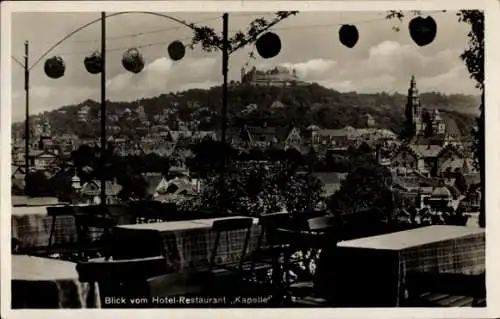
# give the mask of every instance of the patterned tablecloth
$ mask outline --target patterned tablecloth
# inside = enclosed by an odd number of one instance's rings
[[[202,268],[208,264],[214,244],[216,235],[211,229],[214,220],[234,217],[194,220],[189,221],[169,222],[116,226],[113,232],[117,244],[114,248],[113,255],[119,258],[134,258],[158,255],[160,248],[166,256],[167,263],[172,272],[180,272],[192,269]],[[246,232],[242,230],[221,233],[218,250],[214,261],[218,264],[229,263],[239,261],[240,253],[243,247]],[[255,219],[248,242],[247,253],[255,250],[260,232],[260,227],[257,226],[257,219]]]
[[[358,306],[399,306],[404,299],[407,292],[406,287],[406,275],[410,272],[427,272],[437,274],[450,274],[479,275],[485,271],[485,236],[484,229],[457,226],[429,226],[410,230],[342,242],[338,243],[336,267],[337,279],[335,283],[338,294],[342,294],[345,300],[352,298],[351,302],[365,303]]]
[[[52,217],[47,215],[47,206],[25,206],[23,207],[13,207],[11,220],[12,238],[19,239],[21,248],[28,247],[44,247],[48,246],[52,222]],[[77,237],[75,221],[74,216],[65,215],[56,217],[56,219],[53,243],[61,244],[75,242]]]
[[[21,255],[12,255],[12,309],[27,308],[100,308],[99,290],[96,284],[83,283],[79,282],[75,263],[53,259],[44,258]]]

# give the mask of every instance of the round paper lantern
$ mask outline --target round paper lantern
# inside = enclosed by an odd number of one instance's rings
[[[54,56],[48,59],[47,59],[44,66],[44,70],[47,76],[51,78],[56,79],[61,77],[64,76],[65,72],[65,64],[62,58],[58,56]]]
[[[101,72],[103,65],[102,57],[100,53],[101,52],[95,51],[90,55],[85,57],[84,61],[84,65],[87,71],[92,74],[97,74]]]
[[[184,57],[185,53],[185,47],[182,42],[177,40],[169,44],[168,48],[167,48],[169,56],[173,61],[177,61],[182,59]]]
[[[124,53],[122,59],[122,64],[123,66],[126,70],[137,74],[138,73],[142,71],[145,65],[143,57],[141,53],[135,48],[131,48]]]
[[[341,43],[345,46],[349,48],[353,48],[355,46],[359,39],[359,33],[357,28],[353,25],[342,25],[340,29],[339,30],[339,39]]]
[[[281,49],[281,42],[280,37],[276,34],[272,32],[267,32],[258,38],[256,42],[256,46],[258,54],[263,58],[267,59],[272,58],[276,56],[280,53]]]
[[[432,17],[428,16],[427,18],[423,18],[419,16],[412,19],[409,24],[409,28],[410,34],[413,40],[416,44],[420,46],[424,46],[430,44],[435,39],[437,32],[437,25],[435,21]]]

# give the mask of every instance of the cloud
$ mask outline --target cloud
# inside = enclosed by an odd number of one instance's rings
[[[214,58],[187,58],[178,62],[162,57],[146,65],[142,72],[135,74],[125,71],[115,76],[108,81],[107,85],[111,99],[126,101],[134,100],[140,98],[153,96],[168,92],[177,91],[187,87],[194,88],[197,82],[204,87],[209,83],[216,82],[213,77],[217,60]]]
[[[215,86],[220,85],[220,83],[215,81],[205,81],[203,82],[198,82],[190,83],[183,85],[179,87],[178,91],[181,91],[193,89],[207,89]]]
[[[285,63],[281,64],[281,65],[290,69],[295,69],[299,77],[306,79],[314,79],[321,78],[325,74],[329,73],[335,66],[337,62],[332,60],[318,59],[313,59],[308,61],[296,63]]]
[[[335,67],[335,72],[330,73],[330,77],[319,82],[324,85],[340,91],[377,92],[384,91],[405,93],[408,87],[410,76],[415,75],[417,79],[417,84],[421,91],[440,91],[446,93],[453,93],[462,92],[466,94],[478,94],[469,78],[464,63],[459,59],[460,51],[455,49],[449,49],[434,51],[427,48],[418,48],[412,44],[404,44],[394,41],[382,41],[369,47],[365,56],[357,60],[352,59],[344,60],[340,59]]]
[[[35,86],[30,89],[30,114],[34,114],[55,109],[65,105],[69,105],[90,98],[97,99],[99,92],[97,89],[86,87],[76,87],[54,88],[43,86]],[[19,91],[12,94],[12,117],[13,121],[23,120],[25,116],[25,95]]]

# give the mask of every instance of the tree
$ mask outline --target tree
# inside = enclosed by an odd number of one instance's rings
[[[315,177],[309,174],[299,174],[295,168],[287,165],[272,165],[255,162],[250,164],[246,169],[233,169],[227,171],[224,180],[224,193],[220,192],[220,181],[217,174],[212,174],[205,179],[205,186],[201,196],[201,205],[207,209],[213,209],[246,215],[258,216],[262,214],[277,212],[285,208],[291,213],[307,211],[319,201],[322,189],[321,182]]]
[[[479,10],[460,10],[457,14],[459,21],[468,24],[471,28],[468,34],[469,42],[460,57],[464,62],[470,74],[470,77],[476,81],[476,87],[480,89],[481,93],[481,101],[479,106],[480,110],[480,115],[477,119],[476,127],[473,129],[475,162],[480,172],[482,183],[485,181],[485,149],[484,144],[485,140],[484,119],[484,12]],[[485,227],[485,199],[482,195],[479,221],[480,227]],[[386,14],[388,19],[398,18],[401,22],[405,15],[402,11],[390,11]],[[416,10],[413,14],[419,14]],[[396,27],[395,30],[400,31]]]
[[[186,163],[191,173],[201,178],[207,178],[213,174],[220,174],[222,167],[222,159],[220,155],[223,151],[230,158],[236,158],[236,151],[230,146],[228,144],[224,145],[221,142],[210,139],[203,139],[202,141],[192,146],[191,149],[194,155],[192,158],[187,159]]]
[[[352,171],[343,182],[340,190],[333,194],[329,200],[329,209],[334,213],[341,215],[351,215],[371,209],[378,211],[381,215],[379,217],[390,221],[397,206],[397,198],[395,193],[392,188],[393,177],[390,171],[387,167],[371,162],[367,162]]]

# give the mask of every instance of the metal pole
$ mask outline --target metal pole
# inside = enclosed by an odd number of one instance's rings
[[[228,40],[228,13],[224,13],[223,16],[223,59],[222,64],[223,84],[222,89],[223,93],[222,100],[222,111],[221,109],[222,115],[221,140],[224,148],[226,141],[227,117],[227,98],[228,92],[227,88],[228,72],[229,49]],[[225,167],[226,161],[226,156],[224,156],[224,160],[223,164]]]
[[[106,20],[106,13],[101,11],[101,56],[102,60],[101,79],[101,111],[100,109],[101,117],[101,204],[106,206],[106,179],[105,174],[106,156],[105,151],[106,153]]]
[[[228,153],[227,155],[226,135],[227,123],[227,94],[228,96],[227,88],[228,66],[229,53],[228,38],[228,14],[224,12],[223,17],[223,34],[222,57],[222,73],[223,77],[222,96],[221,121],[221,145],[223,149],[222,152],[222,159],[220,175],[220,180],[219,195],[220,197],[219,204],[222,204],[222,209],[226,208],[224,204],[226,199],[225,196],[225,185],[224,185]]]
[[[25,59],[24,63],[25,81],[25,190],[27,185],[27,179],[29,171],[29,143],[30,139],[29,120],[29,63],[29,45],[28,41],[25,41]]]

